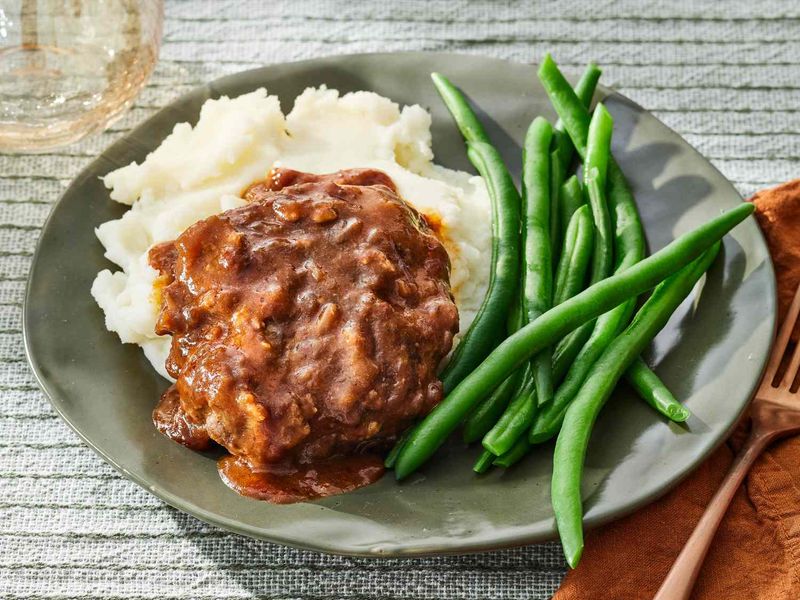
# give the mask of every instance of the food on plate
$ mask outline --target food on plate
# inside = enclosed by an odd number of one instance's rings
[[[141,164],[134,163],[110,172],[104,179],[113,200],[131,207],[121,218],[103,224],[96,229],[107,258],[119,268],[100,271],[91,292],[105,314],[106,326],[124,342],[140,345],[152,365],[161,375],[168,377],[164,366],[170,346],[170,337],[155,334],[160,298],[153,288],[158,274],[148,263],[148,249],[155,244],[176,239],[190,224],[246,203],[242,195],[251,183],[262,180],[273,166],[319,174],[354,168],[378,169],[390,177],[401,197],[426,217],[446,249],[451,261],[450,282],[460,316],[460,330],[466,330],[480,307],[488,285],[492,243],[492,215],[485,185],[481,177],[436,166],[431,148],[430,115],[419,106],[400,106],[369,91],[342,95],[332,89],[310,88],[296,98],[293,109],[284,116],[278,99],[262,89],[231,99],[225,97],[206,101],[194,126],[182,122]]]
[[[458,314],[449,289],[447,252],[419,214],[398,196],[391,180],[379,170],[351,170],[320,176],[280,169],[244,192],[245,205],[195,223],[175,240],[152,247],[149,254],[163,281],[162,304],[155,332],[173,337],[166,368],[176,382],[166,391],[155,413],[156,424],[167,436],[196,449],[199,434],[227,448],[232,456],[222,460],[221,471],[226,480],[241,493],[277,502],[295,501],[352,489],[371,482],[382,474],[382,452],[417,418],[425,415],[441,400],[442,388],[435,371],[449,350],[458,327]]]
[[[649,256],[635,198],[611,151],[614,117],[601,102],[591,105],[601,71],[591,63],[573,89],[548,54],[539,67],[539,78],[560,119],[552,125],[540,115],[532,121],[524,141],[520,194],[506,165],[464,94],[443,75],[433,73],[432,80],[465,140],[467,156],[480,176],[443,169],[432,162],[429,114],[417,106],[402,108],[370,92],[341,95],[325,88],[305,90],[285,117],[277,100],[264,91],[206,102],[195,127],[183,123],[143,162],[115,170],[104,178],[114,200],[132,205],[126,215],[97,229],[107,255],[121,270],[100,272],[91,291],[122,341],[139,344],[155,368],[172,382],[153,413],[159,431],[192,449],[203,450],[217,443],[229,452],[219,463],[221,477],[241,494],[274,502],[291,502],[344,492],[374,482],[389,467],[403,480],[422,467],[460,425],[467,443],[482,441],[474,472],[512,467],[543,442],[555,438],[552,504],[568,563],[575,567],[583,550],[581,479],[587,445],[598,413],[623,376],[654,411],[675,422],[685,421],[689,414],[640,355],[715,260],[722,237],[752,213],[749,203],[729,210]],[[653,290],[638,310],[639,296]]]
[[[124,341],[140,344],[156,370],[174,382],[153,414],[159,430],[191,448],[202,449],[216,441],[235,457],[219,464],[226,481],[244,494],[284,502],[335,493],[371,482],[384,472],[376,453],[390,445],[400,432],[435,405],[443,393],[435,371],[451,347],[453,335],[471,323],[488,286],[492,217],[482,178],[438,167],[432,161],[429,114],[419,107],[400,107],[376,94],[362,92],[340,96],[335,90],[307,89],[284,118],[277,99],[261,90],[232,99],[208,100],[195,127],[183,123],[141,164],[131,164],[106,175],[112,198],[132,206],[120,219],[103,224],[96,233],[120,271],[99,273],[91,292],[105,312],[107,326]]]
[[[595,318],[629,299],[649,290],[696,258],[752,213],[754,208],[747,203],[726,212],[696,229],[683,235],[661,250],[628,269],[593,285],[566,302],[552,309],[502,342],[478,368],[466,378],[419,424],[415,426],[404,442],[395,465],[397,477],[402,479],[414,472],[433,455],[477,403],[522,365],[531,355],[564,336],[582,323]]]
[[[635,202],[622,172],[610,154],[610,140],[614,120],[601,103],[591,113],[548,55],[540,66],[539,76],[583,165],[584,185],[594,220],[594,249],[588,288],[518,328],[512,316],[509,336],[470,374],[464,378],[428,416],[406,434],[390,454],[397,478],[402,480],[423,465],[461,423],[482,411],[481,402],[494,402],[498,390],[503,390],[510,378],[516,389],[502,413],[493,405],[490,412],[498,422],[482,437],[483,451],[473,469],[480,474],[493,466],[511,467],[536,444],[558,435],[556,459],[563,463],[553,476],[553,505],[568,564],[576,567],[583,550],[580,480],[586,447],[595,417],[618,381],[629,368],[635,371],[636,388],[647,402],[668,418],[678,421],[687,419],[687,412],[668,409],[662,381],[637,357],[713,262],[720,238],[753,212],[752,205],[744,204],[685,234],[652,256],[644,259],[644,237]],[[553,399],[539,405],[528,400],[532,377],[518,373],[530,372],[531,358],[556,343],[551,375],[560,384]],[[465,138],[469,152],[475,143],[470,139],[477,119],[461,93],[441,75],[434,75],[435,82]],[[536,194],[545,197],[541,165],[546,155],[538,142],[547,131],[536,118],[526,139],[533,142],[522,173],[535,175]],[[630,323],[638,295],[660,284]],[[552,262],[546,253],[525,258],[552,269]],[[579,349],[565,361],[561,346],[578,345]],[[523,237],[530,223],[521,222]],[[523,275],[520,296],[526,294]],[[481,162],[470,154],[477,169]],[[550,185],[560,183],[551,176]]]

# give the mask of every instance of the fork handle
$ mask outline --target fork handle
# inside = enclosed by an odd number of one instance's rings
[[[688,600],[716,532],[735,494],[754,462],[775,436],[767,434],[757,434],[750,437],[735,459],[721,486],[715,494],[655,596],[653,600]]]

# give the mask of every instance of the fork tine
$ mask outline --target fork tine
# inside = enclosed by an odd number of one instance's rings
[[[792,354],[791,361],[785,372],[779,385],[779,387],[790,389],[798,372],[798,368],[800,368],[800,343],[796,345]]]
[[[770,386],[776,374],[781,362],[796,322],[800,313],[800,286],[798,286],[793,300],[779,331],[765,372],[764,379]],[[792,363],[794,363],[793,357]]]

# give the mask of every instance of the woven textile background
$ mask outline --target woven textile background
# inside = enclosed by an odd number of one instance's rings
[[[406,561],[345,559],[289,549],[228,534],[175,511],[120,476],[88,449],[56,416],[31,376],[22,352],[21,307],[27,273],[42,223],[68,182],[105,147],[149,115],[195,85],[223,75],[265,64],[342,53],[401,50],[450,50],[531,62],[550,49],[563,67],[576,72],[591,58],[604,67],[604,81],[649,109],[707,156],[744,194],[800,175],[800,4],[797,0],[745,2],[687,0],[510,2],[423,1],[414,2],[167,0],[164,42],[159,65],[133,109],[107,132],[48,155],[0,155],[0,598],[230,599],[235,598],[327,599],[456,598],[547,598],[556,589],[565,569],[558,545],[549,544],[490,554]]]

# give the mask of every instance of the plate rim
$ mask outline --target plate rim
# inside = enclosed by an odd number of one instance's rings
[[[35,355],[30,337],[30,306],[34,276],[40,258],[41,242],[53,224],[54,215],[60,205],[73,189],[81,185],[104,154],[128,143],[132,133],[159,118],[174,106],[205,94],[215,98],[224,94],[216,87],[246,76],[284,65],[300,66],[307,64],[363,58],[376,59],[402,56],[446,57],[529,66],[537,65],[503,58],[454,52],[420,51],[372,52],[340,54],[267,64],[216,78],[176,97],[104,149],[77,174],[53,204],[40,230],[27,278],[22,308],[22,334],[25,357],[38,385],[57,414],[95,454],[126,478],[175,509],[228,532],[304,550],[316,551],[331,555],[378,559],[385,558],[415,558],[488,552],[518,547],[558,539],[554,526],[550,532],[534,533],[518,533],[499,539],[481,540],[433,548],[426,546],[371,548],[342,545],[319,540],[310,543],[304,538],[276,533],[264,534],[262,530],[207,510],[127,470],[81,431],[65,413],[63,395],[51,389]],[[649,493],[606,513],[583,519],[585,528],[591,529],[627,516],[671,491],[696,469],[728,438],[749,406],[749,400],[743,404],[725,433],[710,445],[704,454],[673,475],[665,484]],[[598,92],[604,97],[613,95],[654,119],[716,173],[732,192],[745,201],[727,177],[689,142],[651,112],[611,87],[599,85]],[[766,296],[773,340],[777,329],[777,286],[774,265],[763,231],[757,226],[757,238],[766,250],[765,266],[770,277]],[[760,374],[749,387],[748,394],[751,398],[761,380],[768,358],[768,350],[761,359]]]

